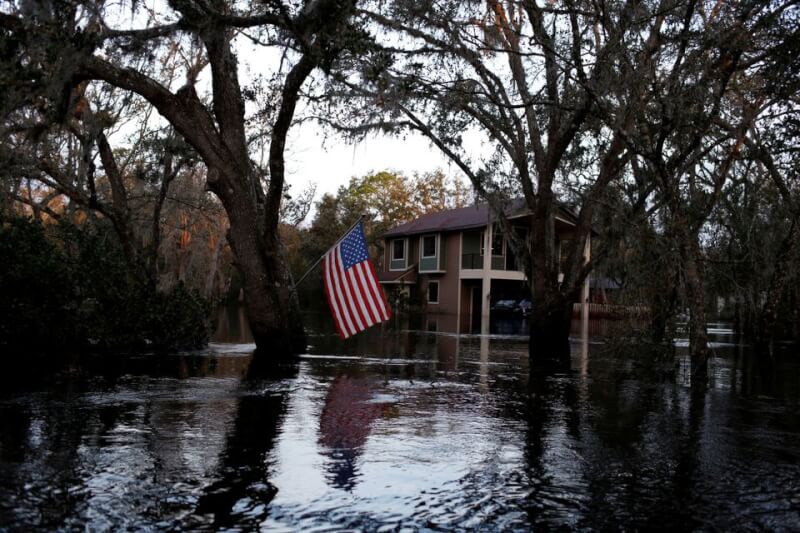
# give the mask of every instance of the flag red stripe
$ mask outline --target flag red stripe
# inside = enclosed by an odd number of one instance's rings
[[[333,315],[334,323],[338,333],[341,338],[346,338],[341,326],[341,320],[339,314],[338,305],[333,298],[331,292],[330,269],[330,253],[325,256],[323,261],[324,281],[323,285],[324,285],[326,297]]]
[[[341,269],[339,265],[340,255],[340,248],[338,247],[333,250],[333,271],[334,295],[336,296],[339,303],[343,321],[343,327],[348,337],[358,332],[353,323],[344,296],[341,285]]]
[[[368,272],[367,279],[368,285],[368,289],[370,293],[370,298],[375,304],[379,314],[381,321],[386,320],[386,314],[381,302],[380,295],[376,287],[376,283],[370,272]]]
[[[354,266],[353,270],[355,279],[358,285],[358,289],[362,295],[364,300],[367,303],[366,308],[370,316],[370,321],[374,324],[381,321],[379,313],[374,303],[372,296],[367,287],[367,282],[365,278],[365,270],[364,263],[362,262]]]
[[[339,325],[343,333],[343,338],[347,338],[353,334],[354,329],[350,323],[346,308],[345,308],[338,281],[338,272],[336,266],[337,249],[331,253],[330,262],[331,291],[338,310],[338,315]]]
[[[358,307],[355,294],[352,289],[346,270],[345,270],[341,256],[341,248],[337,258],[340,276],[340,282],[342,287],[346,305],[352,321],[357,328],[357,332],[366,329],[367,325],[365,323]]]
[[[358,267],[355,265],[347,270],[348,281],[354,301],[356,309],[361,317],[366,329],[374,324],[374,322],[370,316],[365,304],[365,296],[361,290],[357,282],[355,269]]]
[[[363,264],[362,268],[364,272],[364,277],[366,285],[366,289],[369,293],[371,302],[378,316],[380,321],[386,320],[386,314],[381,304],[380,293],[376,292],[376,281],[373,277],[368,264]]]
[[[374,268],[370,260],[369,265],[372,276],[370,280],[377,291],[377,299],[380,303],[383,308],[384,314],[383,316],[384,320],[388,320],[390,318],[391,314],[386,297],[381,287],[377,283],[378,278]]]

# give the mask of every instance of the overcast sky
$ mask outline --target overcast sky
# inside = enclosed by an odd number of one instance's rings
[[[307,122],[292,127],[287,145],[286,162],[288,180],[294,190],[300,190],[311,182],[317,183],[317,198],[326,192],[334,193],[339,186],[347,183],[352,176],[361,176],[373,171],[390,170],[403,172],[408,175],[441,169],[448,175],[461,175],[422,135],[409,134],[402,138],[383,136],[371,136],[356,144],[349,144],[332,135],[325,139],[316,125]]]
[[[420,134],[408,132],[401,137],[381,135],[371,136],[355,144],[348,143],[335,134],[324,135],[321,127],[312,122],[304,121],[291,127],[287,141],[285,157],[287,181],[295,192],[301,191],[311,183],[317,183],[317,201],[326,193],[335,193],[339,186],[346,184],[352,176],[362,176],[374,171],[390,170],[409,175],[442,169],[448,176],[456,177],[466,183],[466,176]],[[281,49],[260,47],[245,39],[237,38],[235,43],[239,58],[239,74],[243,86],[251,82],[257,74],[268,75],[282,65],[285,70],[291,62],[283,64]],[[465,136],[465,142],[476,154],[481,148],[480,136],[474,132]],[[300,101],[295,117],[304,116],[304,102]],[[320,76],[319,71],[311,76]]]

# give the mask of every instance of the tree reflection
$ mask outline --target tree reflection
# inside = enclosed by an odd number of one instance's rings
[[[530,376],[524,413],[527,424],[524,453],[526,461],[528,481],[532,489],[525,505],[530,525],[550,527],[564,527],[575,524],[563,519],[571,515],[573,521],[577,515],[574,508],[577,500],[558,500],[560,494],[565,492],[562,485],[569,485],[574,492],[577,482],[574,478],[583,476],[583,464],[579,457],[558,452],[563,451],[572,451],[580,440],[580,412],[573,378],[568,374],[552,374],[534,371]],[[554,454],[560,458],[556,464],[546,458]]]
[[[86,465],[80,449],[83,444],[100,440],[119,418],[129,412],[128,406],[109,406],[88,415],[79,402],[80,391],[72,388],[75,384],[67,382],[51,393],[40,396],[34,394],[28,401],[6,405],[0,408],[0,520],[0,529],[6,526],[16,527],[33,524],[46,530],[78,528],[80,513],[84,512],[89,494],[84,483]]]
[[[709,468],[701,459],[710,452],[704,436],[707,393],[704,389],[677,386],[671,379],[657,381],[653,368],[639,368],[631,361],[620,358],[606,359],[607,354],[596,354],[594,361],[590,361],[587,375],[534,373],[531,377],[525,410],[526,426],[525,453],[528,481],[531,487],[526,507],[530,525],[548,528],[650,529],[695,527],[701,526],[696,517],[706,513],[702,487]]]
[[[701,526],[693,515],[693,507],[698,503],[695,496],[699,485],[700,458],[703,454],[702,445],[702,435],[707,393],[705,388],[692,386],[689,392],[688,416],[682,443],[678,454],[674,480],[674,494],[671,503],[677,508],[678,512],[675,516],[680,518],[676,524],[683,528],[695,529]]]
[[[277,488],[269,482],[268,456],[274,447],[286,409],[289,392],[281,383],[296,377],[298,368],[296,363],[286,362],[276,367],[259,365],[256,361],[264,358],[254,358],[247,375],[241,385],[237,412],[221,456],[217,481],[206,487],[199,499],[196,511],[197,515],[213,515],[213,527],[217,529],[235,524],[256,528],[268,513],[268,506],[277,492]]]

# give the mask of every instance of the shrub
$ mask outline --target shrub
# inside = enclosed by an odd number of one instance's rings
[[[180,285],[166,292],[155,291],[141,272],[134,271],[127,263],[113,231],[101,222],[78,227],[66,225],[44,227],[38,223],[23,219],[14,219],[4,223],[0,229],[0,326],[0,343],[21,346],[51,347],[58,346],[92,347],[105,350],[115,349],[156,350],[199,347],[207,342],[210,332],[210,305],[200,295]]]

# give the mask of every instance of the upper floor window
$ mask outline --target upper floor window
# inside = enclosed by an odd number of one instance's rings
[[[398,261],[405,260],[405,239],[397,239],[392,242],[392,261]]]
[[[430,235],[422,237],[422,254],[421,254],[423,258],[435,257],[437,254],[437,239],[435,235]]]

